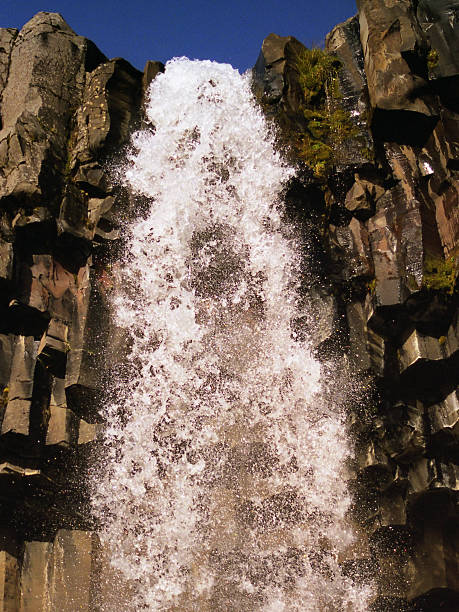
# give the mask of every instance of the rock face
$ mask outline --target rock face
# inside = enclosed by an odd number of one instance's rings
[[[357,440],[352,485],[356,500],[353,518],[362,535],[361,553],[344,562],[356,576],[377,575],[378,585],[373,610],[455,610],[459,608],[458,535],[459,448],[458,195],[459,150],[459,2],[452,0],[358,0],[359,15],[336,27],[327,38],[327,49],[340,63],[321,116],[322,122],[328,109],[347,127],[326,174],[320,175],[292,148],[299,172],[286,191],[287,212],[304,228],[306,262],[321,273],[304,281],[305,300],[322,314],[316,321],[301,317],[294,323],[297,334],[310,336],[318,355],[348,361],[363,391],[349,411],[349,426]],[[112,180],[108,169],[142,119],[141,108],[148,84],[164,67],[158,62],[148,62],[143,74],[121,58],[108,60],[91,42],[75,34],[58,14],[39,13],[20,30],[0,29],[0,515],[0,601],[6,611],[117,609],[111,585],[96,586],[105,562],[89,511],[85,475],[96,455],[104,377],[121,338],[112,338],[107,300],[124,223],[133,213],[133,202]],[[268,35],[254,70],[254,89],[268,117],[280,122],[284,144],[302,138],[311,128],[311,114],[303,112],[306,98],[299,60],[306,50],[296,38]]]
[[[294,216],[315,239],[312,257],[322,274],[307,283],[309,294],[325,291],[323,311],[329,313],[328,300],[334,300],[339,317],[329,318],[328,342],[318,343],[319,355],[329,345],[350,363],[366,390],[359,403],[350,407],[350,426],[357,442],[354,478],[355,520],[370,544],[366,556],[352,560],[352,567],[374,567],[378,585],[372,610],[455,610],[459,608],[458,557],[458,488],[459,440],[457,436],[459,368],[458,335],[458,224],[457,127],[459,104],[457,57],[459,2],[358,0],[359,15],[334,29],[327,38],[327,49],[341,61],[339,75],[341,104],[356,121],[352,139],[364,137],[368,151],[355,153],[355,145],[347,146],[321,184],[322,200],[313,189],[318,180],[306,172],[292,183],[286,197]],[[287,98],[292,79],[285,64],[275,88]],[[254,76],[261,83],[270,81],[269,66],[265,67],[265,77],[259,73],[260,59]],[[265,105],[282,104],[265,89]],[[290,71],[300,70],[298,60],[290,58]],[[299,104],[288,112],[302,114],[301,98]]]
[[[91,42],[75,34],[59,14],[39,13],[20,30],[0,29],[0,349],[0,479],[2,534],[0,540],[0,608],[9,611],[98,610],[93,586],[96,572],[97,545],[88,509],[84,475],[89,468],[88,457],[96,451],[103,364],[101,349],[109,324],[105,302],[111,279],[106,263],[120,240],[120,225],[129,212],[129,200],[113,185],[105,164],[128,142],[131,131],[140,120],[143,74],[121,58],[109,60]]]

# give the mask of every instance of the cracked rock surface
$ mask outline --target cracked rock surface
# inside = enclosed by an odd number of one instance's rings
[[[364,391],[349,409],[349,425],[356,443],[351,485],[355,500],[352,517],[364,543],[345,567],[356,575],[378,577],[373,612],[459,610],[459,325],[458,321],[459,191],[459,2],[452,0],[358,0],[359,14],[336,27],[327,37],[327,50],[339,59],[340,106],[349,116],[353,127],[327,176],[317,177],[305,159],[295,158],[299,171],[286,190],[287,211],[304,231],[308,263],[318,273],[305,281],[305,304],[322,313],[316,321],[303,316],[293,323],[299,337],[308,335],[318,356],[345,361]],[[106,563],[89,511],[85,477],[98,450],[104,382],[124,340],[110,321],[108,302],[125,224],[134,214],[135,203],[113,180],[108,169],[142,119],[142,101],[149,83],[164,66],[148,61],[143,74],[121,58],[107,59],[90,41],[74,33],[59,14],[39,13],[20,30],[0,29],[0,515],[0,603],[8,612],[116,610],[112,593],[94,589]],[[284,143],[302,136],[308,128],[296,59],[305,47],[295,38],[268,35],[254,70],[254,90],[269,118],[280,122]]]

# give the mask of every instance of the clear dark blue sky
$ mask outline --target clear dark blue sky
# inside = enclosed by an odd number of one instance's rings
[[[109,57],[122,56],[141,70],[147,59],[160,60],[164,62],[174,56],[184,55],[193,59],[211,59],[221,62],[228,62],[242,71],[255,64],[263,38],[272,32],[282,35],[292,35],[308,46],[321,43],[326,33],[334,26],[356,13],[355,0],[113,0],[0,0],[0,27],[20,27],[38,11],[48,11],[59,12],[76,32],[91,39]]]

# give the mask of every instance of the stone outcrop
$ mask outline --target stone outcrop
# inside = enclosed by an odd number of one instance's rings
[[[334,112],[346,129],[325,172],[319,175],[296,146],[310,126],[301,74],[304,46],[292,37],[267,36],[254,70],[254,91],[268,117],[281,125],[283,145],[294,142],[290,155],[299,170],[285,192],[288,213],[303,228],[305,265],[319,272],[304,279],[305,311],[293,324],[299,338],[309,336],[318,355],[347,362],[362,390],[349,407],[349,426],[357,443],[351,485],[355,498],[353,517],[363,543],[342,566],[358,580],[378,576],[373,610],[458,610],[459,373],[458,270],[459,218],[458,195],[459,149],[459,3],[454,0],[358,0],[359,14],[338,26],[327,37],[326,50],[336,58],[336,77],[320,116]],[[136,204],[111,177],[110,168],[143,118],[141,110],[149,83],[165,67],[159,62],[148,62],[143,74],[121,58],[108,60],[91,42],[73,32],[59,14],[39,13],[20,30],[0,29],[0,518],[0,601],[6,611],[115,609],[123,597],[115,574],[111,576],[88,509],[87,474],[97,456],[105,378],[124,338],[112,332],[107,303],[125,224],[134,213]]]
[[[100,401],[104,379],[104,358],[101,350],[110,326],[105,303],[111,284],[108,262],[121,240],[121,225],[130,213],[130,200],[111,180],[108,163],[116,158],[141,118],[140,110],[145,84],[155,76],[153,61],[144,75],[120,57],[109,61],[90,41],[75,34],[59,14],[39,13],[18,32],[12,29],[0,29],[0,409],[0,508],[2,531],[0,542],[0,608],[11,611],[98,610],[94,586],[98,545],[94,538],[84,474],[91,468],[88,459],[96,453]]]
[[[369,548],[345,563],[364,580],[366,566],[377,576],[377,590],[372,610],[456,610],[459,606],[459,590],[457,564],[459,440],[458,435],[459,338],[458,321],[458,179],[456,167],[458,106],[457,59],[459,2],[359,0],[359,15],[336,27],[327,37],[327,49],[340,60],[339,92],[329,92],[329,109],[340,103],[356,127],[325,178],[312,176],[306,159],[300,159],[300,171],[287,191],[288,210],[309,236],[309,257],[321,273],[304,281],[308,296],[321,295],[325,322],[300,320],[295,330],[299,335],[311,334],[319,354],[348,361],[362,388],[362,397],[349,407],[350,427],[357,443],[353,485],[355,500],[354,518]],[[290,126],[296,123],[291,113],[304,117],[301,94],[295,94],[296,106],[288,102],[291,83],[300,81],[301,62],[284,52],[282,70],[276,73],[276,90],[286,97],[273,100],[269,86],[273,73],[263,50],[254,73],[260,88],[265,83],[262,105],[288,108]]]

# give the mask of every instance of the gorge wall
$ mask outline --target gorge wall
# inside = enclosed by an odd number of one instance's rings
[[[458,261],[459,83],[459,2],[448,0],[358,0],[359,15],[336,27],[327,38],[326,51],[308,51],[294,38],[268,35],[254,70],[254,92],[268,117],[279,126],[279,144],[299,170],[285,191],[288,211],[304,234],[304,258],[317,273],[304,279],[305,302],[313,304],[320,318],[295,320],[295,331],[311,336],[317,354],[349,365],[359,391],[349,406],[349,425],[356,443],[355,460],[349,470],[355,499],[352,517],[361,538],[353,556],[342,561],[348,574],[363,582],[376,576],[378,584],[372,610],[456,610],[459,606],[459,397]],[[142,124],[142,103],[149,83],[164,66],[149,61],[142,74],[123,59],[108,60],[91,42],[75,34],[58,14],[39,13],[20,30],[0,29],[0,383],[1,387],[0,486],[0,608],[6,611],[117,610],[117,601],[98,580],[106,562],[89,508],[87,481],[97,464],[99,430],[103,425],[99,409],[124,339],[111,324],[108,303],[123,242],[123,226],[142,209],[143,202],[119,186],[112,170],[135,128]]]

